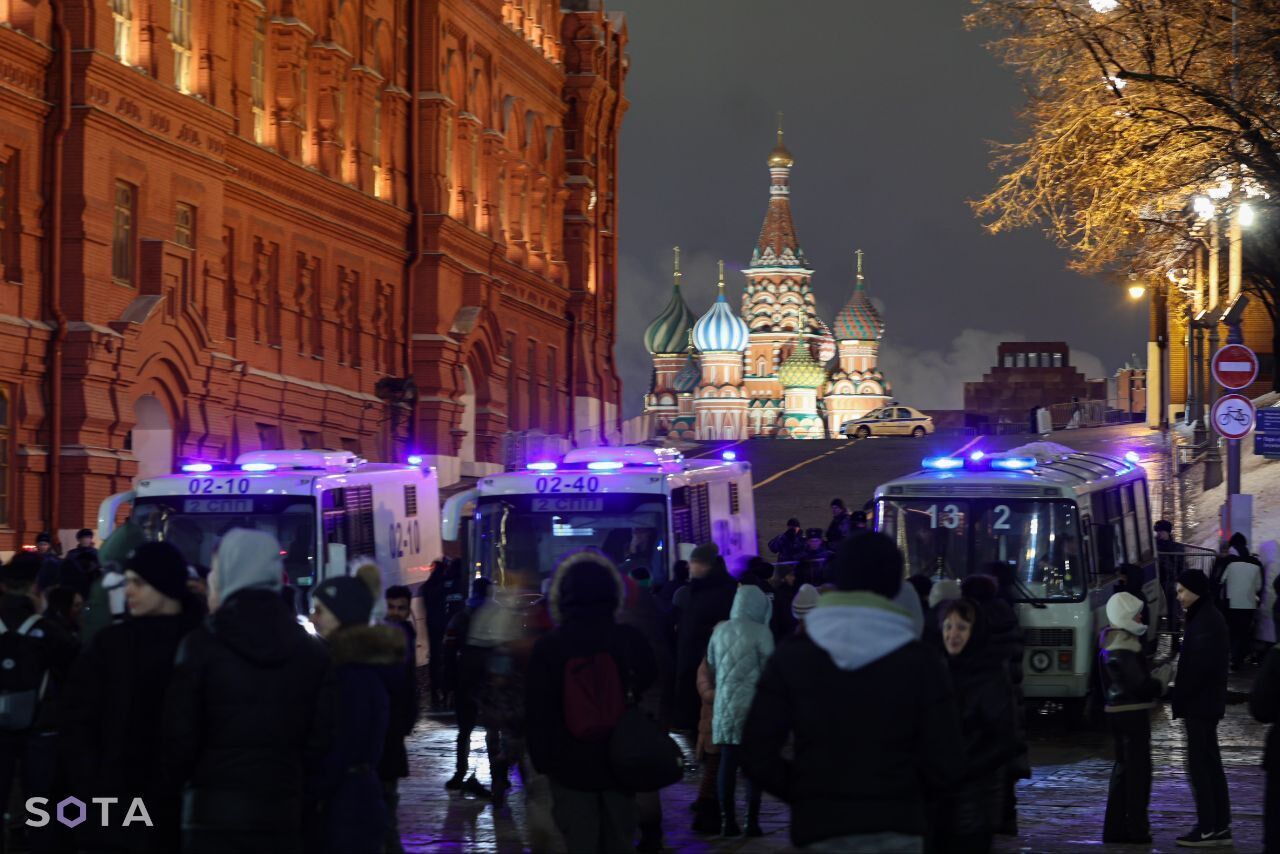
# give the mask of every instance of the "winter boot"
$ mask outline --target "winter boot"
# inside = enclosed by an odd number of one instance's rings
[[[660,824],[645,824],[640,826],[640,837],[635,850],[641,854],[655,854],[664,850],[662,830]]]
[[[745,831],[746,837],[762,837],[764,834],[759,824],[759,803],[753,803],[749,805]]]
[[[728,804],[723,812],[723,823],[720,836],[728,838],[737,837],[742,835],[742,831],[736,820],[736,811],[733,804]]]
[[[459,769],[445,784],[445,789],[453,791],[461,789],[466,779],[467,773],[465,769]]]
[[[721,829],[721,819],[718,801],[712,799],[700,798],[694,802],[694,819],[692,825],[693,832],[706,835],[713,835],[719,833]]]
[[[461,786],[461,790],[465,793],[481,798],[488,799],[492,797],[492,792],[480,783],[473,773]]]

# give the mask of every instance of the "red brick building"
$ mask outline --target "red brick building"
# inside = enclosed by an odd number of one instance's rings
[[[186,457],[221,459],[264,446],[351,448],[377,460],[419,449],[440,468],[443,482],[496,465],[504,433],[535,428],[589,439],[617,425],[619,384],[613,363],[618,132],[625,107],[626,25],[591,1],[493,0],[0,0],[0,552],[12,550],[43,528],[68,532],[93,521],[101,498]]]
[[[965,382],[964,407],[967,416],[992,423],[1005,422],[1026,425],[1032,407],[1069,403],[1076,398],[1089,399],[1090,388],[1085,376],[1071,365],[1069,347],[1063,342],[1005,342],[998,345],[997,362],[979,382]]]

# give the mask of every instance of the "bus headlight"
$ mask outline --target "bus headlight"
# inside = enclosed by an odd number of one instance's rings
[[[1032,653],[1029,660],[1030,665],[1033,670],[1038,673],[1042,673],[1048,671],[1052,663],[1051,655],[1046,650],[1037,650]]]

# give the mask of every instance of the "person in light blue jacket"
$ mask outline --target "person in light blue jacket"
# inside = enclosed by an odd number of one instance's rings
[[[712,720],[712,741],[721,747],[718,787],[723,819],[722,835],[728,837],[742,835],[736,819],[735,787],[743,729],[753,701],[757,682],[775,646],[770,627],[771,605],[759,587],[743,585],[737,590],[729,619],[717,625],[712,634],[707,653],[707,664],[715,679],[716,689]],[[762,836],[758,821],[761,798],[761,790],[748,779],[748,811],[746,832],[748,836]]]

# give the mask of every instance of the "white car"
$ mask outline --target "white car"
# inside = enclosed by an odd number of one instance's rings
[[[902,436],[923,437],[936,431],[931,417],[913,408],[896,404],[871,411],[861,418],[844,422],[841,427],[841,433],[848,438],[868,438],[874,436]]]

